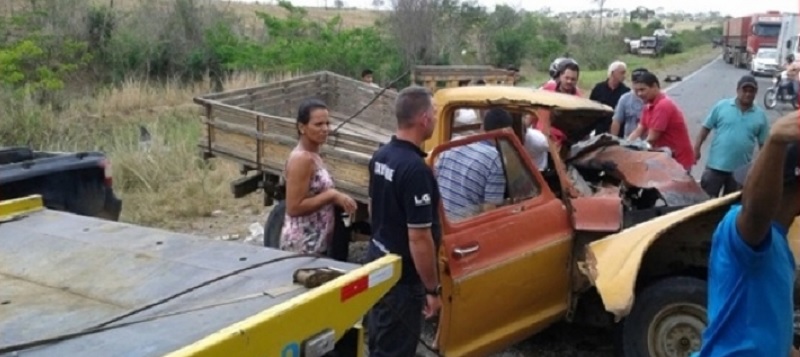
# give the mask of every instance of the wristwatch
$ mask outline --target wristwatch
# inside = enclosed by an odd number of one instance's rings
[[[441,285],[437,285],[434,289],[430,290],[426,288],[426,295],[439,296],[441,295],[441,289],[442,291]]]

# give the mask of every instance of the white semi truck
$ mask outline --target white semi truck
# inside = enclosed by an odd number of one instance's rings
[[[777,45],[779,63],[783,64],[786,58],[789,54],[793,54],[796,59],[800,57],[798,49],[798,40],[800,33],[800,27],[797,22],[800,21],[800,16],[796,13],[785,13],[782,17],[781,31],[778,38]]]

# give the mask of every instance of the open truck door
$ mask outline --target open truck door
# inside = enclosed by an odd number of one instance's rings
[[[453,141],[437,147],[429,158],[440,184],[442,180],[436,170],[436,161],[449,150],[458,150],[468,145],[487,145],[498,151],[505,180],[505,203],[459,220],[451,220],[441,204],[443,237],[439,255],[440,278],[442,286],[442,313],[439,326],[439,349],[446,356],[483,356],[523,339],[562,318],[567,310],[570,292],[569,266],[573,236],[567,208],[551,191],[527,155],[522,155],[524,149],[513,133],[504,131],[476,135]],[[466,175],[470,173],[465,166],[461,171]],[[564,268],[554,270],[557,265]]]

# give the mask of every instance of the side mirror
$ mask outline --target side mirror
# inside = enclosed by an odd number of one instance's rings
[[[790,49],[791,47],[792,40],[791,42],[791,40],[787,40],[786,43],[786,45],[785,45],[787,49]]]

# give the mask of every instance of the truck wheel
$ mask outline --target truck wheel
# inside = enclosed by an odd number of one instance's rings
[[[266,220],[264,232],[264,246],[271,248],[279,248],[281,233],[284,224],[286,208],[285,201],[280,199],[271,210]]]
[[[660,281],[646,288],[638,296],[630,314],[624,321],[622,343],[625,357],[685,357],[701,348],[702,334],[707,325],[707,283],[700,279],[688,277],[672,277]]]

